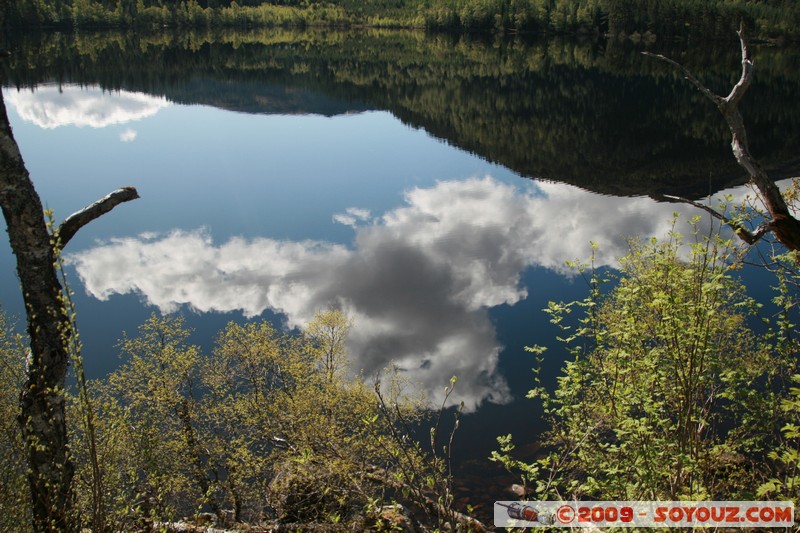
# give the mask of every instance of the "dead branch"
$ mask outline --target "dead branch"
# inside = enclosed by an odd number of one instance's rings
[[[719,96],[703,85],[688,69],[671,59],[659,54],[644,53],[645,55],[664,61],[680,70],[684,77],[714,103],[725,119],[732,136],[731,147],[738,164],[743,168],[760,193],[771,219],[764,227],[762,234],[771,230],[777,239],[789,250],[800,251],[800,222],[792,216],[783,196],[774,181],[750,153],[744,122],[738,106],[752,82],[754,65],[749,55],[743,23],[737,32],[741,47],[742,74],[727,97]],[[754,238],[757,233],[744,233],[741,226],[733,224],[733,228],[743,241],[753,244],[747,238]]]
[[[108,212],[121,203],[140,198],[137,191],[134,187],[129,186],[120,188],[112,192],[88,206],[76,212],[69,216],[64,220],[56,231],[56,236],[59,240],[60,247],[63,249],[66,245],[77,232],[81,228],[93,220]]]
[[[654,54],[650,52],[642,52],[643,55],[661,60],[675,67],[683,74],[685,79],[691,83],[707,97],[717,105],[724,99],[714,93],[706,87],[685,67],[676,61],[661,54]]]

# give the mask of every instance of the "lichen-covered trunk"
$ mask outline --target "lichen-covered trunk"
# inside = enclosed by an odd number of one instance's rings
[[[20,280],[27,316],[27,329],[31,342],[27,380],[20,396],[20,422],[25,441],[29,467],[29,483],[32,497],[33,525],[35,531],[70,531],[71,487],[74,466],[69,462],[63,389],[68,368],[68,353],[64,336],[69,334],[69,321],[62,298],[62,289],[54,264],[55,258],[40,199],[34,188],[11,130],[3,100],[0,92],[0,206],[6,221],[11,247],[17,259],[17,272]]]

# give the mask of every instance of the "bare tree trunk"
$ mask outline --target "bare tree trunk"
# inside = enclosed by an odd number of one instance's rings
[[[646,53],[644,54],[665,61],[679,69],[687,80],[691,83],[715,104],[725,119],[732,136],[731,146],[733,154],[737,162],[745,171],[758,190],[771,219],[752,233],[739,223],[733,223],[718,212],[683,198],[671,196],[665,197],[701,207],[732,227],[739,237],[746,242],[753,244],[764,234],[771,231],[780,243],[791,251],[800,251],[800,223],[791,213],[778,187],[766,171],[750,153],[744,122],[738,106],[752,82],[754,65],[750,58],[743,26],[741,24],[738,32],[741,48],[742,75],[727,97],[719,96],[707,88],[684,67],[675,61],[661,55]]]
[[[29,470],[29,483],[32,497],[33,527],[35,531],[68,531],[76,527],[71,521],[72,498],[71,487],[74,469],[69,459],[64,396],[63,392],[69,360],[67,341],[72,331],[55,265],[55,250],[45,221],[41,202],[28,173],[10,127],[4,103],[0,92],[0,204],[6,221],[11,247],[17,259],[17,273],[20,280],[26,311],[31,350],[26,382],[20,396],[21,413],[19,420],[25,441]],[[91,206],[77,214],[89,211],[95,215],[77,219],[69,217],[63,245],[83,225],[122,202],[137,197],[135,190],[128,188],[126,193],[101,200],[102,207]]]

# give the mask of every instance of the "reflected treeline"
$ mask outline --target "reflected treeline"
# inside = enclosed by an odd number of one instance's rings
[[[670,193],[699,197],[743,180],[730,153],[728,133],[716,109],[666,64],[641,55],[641,46],[630,41],[483,39],[406,32],[264,31],[257,32],[171,33],[149,35],[112,33],[27,35],[11,45],[14,51],[3,67],[6,85],[28,88],[44,82],[98,84],[109,90],[124,89],[162,95],[178,103],[203,104],[252,113],[314,113],[330,115],[368,109],[388,110],[407,123],[526,176],[561,181],[606,194],[631,195]],[[743,107],[754,151],[779,178],[796,173],[800,135],[800,52],[793,47],[753,47],[758,74]],[[715,91],[726,94],[739,75],[740,59],[737,42],[710,47],[653,49],[680,60]]]

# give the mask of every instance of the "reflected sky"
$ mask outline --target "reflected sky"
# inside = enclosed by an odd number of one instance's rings
[[[99,299],[132,292],[167,313],[185,306],[200,312],[239,312],[253,317],[268,309],[286,316],[289,326],[303,326],[318,310],[332,305],[344,309],[356,322],[350,344],[357,368],[371,374],[394,363],[428,390],[435,391],[454,374],[459,375],[459,393],[469,409],[485,400],[504,403],[511,396],[502,376],[496,372],[500,347],[487,310],[499,305],[514,305],[537,288],[521,286],[521,277],[528,268],[538,266],[569,274],[564,258],[588,256],[590,240],[599,244],[597,266],[611,265],[628,250],[625,236],[636,231],[646,236],[667,234],[675,206],[656,203],[649,199],[621,199],[599,196],[569,186],[545,183],[535,195],[488,177],[439,182],[430,187],[407,190],[402,205],[372,219],[366,209],[352,208],[332,218],[353,227],[354,237],[349,245],[320,241],[283,241],[262,237],[234,237],[217,243],[205,229],[181,230],[114,239],[69,257],[88,293]]]
[[[505,403],[513,396],[497,364],[503,350],[490,311],[501,306],[513,306],[538,289],[535,281],[522,284],[525,273],[535,266],[566,274],[565,259],[588,257],[590,241],[598,243],[597,265],[610,265],[627,250],[627,235],[661,236],[671,229],[673,211],[695,214],[691,209],[641,198],[616,198],[594,194],[567,185],[527,180],[403,125],[388,113],[372,112],[337,117],[244,115],[206,107],[169,105],[165,100],[141,94],[66,87],[43,87],[34,92],[4,91],[14,131],[41,197],[61,218],[121,185],[135,184],[143,198],[121,207],[84,229],[69,246],[67,257],[82,286],[74,288],[111,306],[123,294],[135,294],[145,305],[165,312],[230,313],[249,318],[267,312],[280,314],[288,326],[303,326],[318,310],[333,304],[342,308],[356,321],[350,344],[355,369],[371,374],[393,363],[436,396],[454,373],[459,377],[458,396],[472,410],[485,401]],[[84,317],[83,339],[92,345],[92,317]],[[4,265],[12,264],[6,246]],[[2,297],[15,291],[10,283]]]

